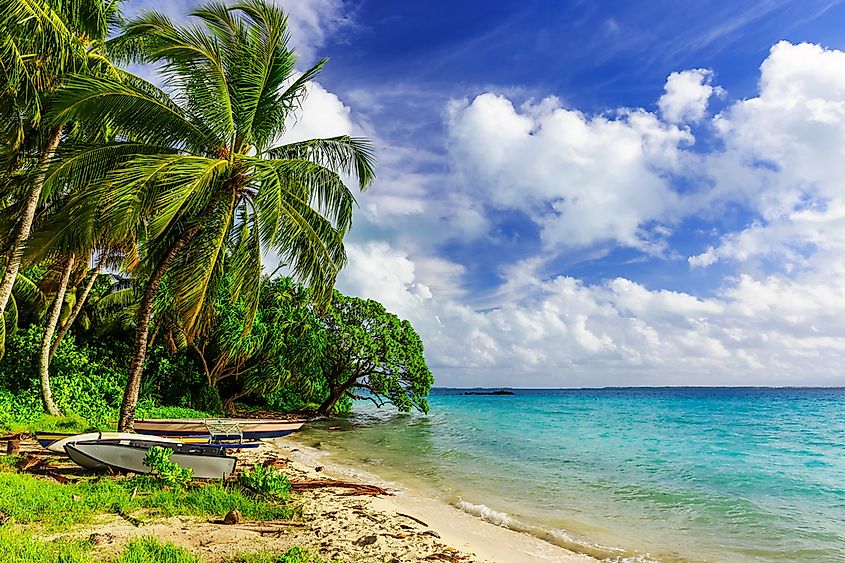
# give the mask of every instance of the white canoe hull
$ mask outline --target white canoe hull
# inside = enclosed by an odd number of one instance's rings
[[[240,437],[244,440],[254,440],[276,438],[290,434],[300,429],[306,421],[296,420],[282,420],[240,419],[232,418],[230,419],[139,419],[134,422],[134,428],[137,433],[171,437],[208,435]]]
[[[137,434],[131,433],[109,432],[95,432],[91,433],[80,434],[67,437],[53,442],[45,447],[50,451],[65,454],[65,445],[83,441],[90,441],[102,439],[137,439],[142,438]],[[176,444],[181,443],[172,438],[156,436],[143,436],[143,439],[153,441],[160,442],[163,444]]]
[[[225,479],[235,470],[236,458],[224,455],[219,447],[184,444],[164,444],[160,442],[137,439],[127,440],[98,440],[68,444],[65,448],[66,453],[78,464],[96,469],[99,468],[96,464],[122,471],[138,473],[150,473],[152,469],[143,462],[150,447],[160,445],[174,450],[170,459],[181,466],[192,469],[194,478],[203,479]]]

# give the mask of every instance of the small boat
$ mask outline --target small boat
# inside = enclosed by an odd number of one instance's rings
[[[132,439],[140,437],[136,434],[115,432],[90,432],[92,433],[76,434],[44,433],[36,433],[37,440],[41,446],[55,453],[65,453],[64,445],[81,441],[89,441],[103,439]],[[176,444],[181,442],[173,438],[155,436],[143,437],[152,441],[158,441],[164,444]]]
[[[68,443],[101,439],[143,439],[153,441],[159,441],[165,444],[173,443],[178,444],[209,444],[209,435],[165,437],[133,433],[105,432],[94,432],[82,434],[52,433],[36,433],[36,437],[40,445],[49,451],[65,454],[64,446]],[[256,448],[260,445],[256,442],[223,442],[213,444],[226,449],[243,449]]]
[[[188,444],[163,444],[158,441],[142,439],[102,439],[70,443],[65,446],[65,451],[72,460],[83,467],[96,469],[107,467],[122,471],[141,473],[151,473],[151,468],[144,463],[148,450],[155,446],[164,446],[174,451],[169,459],[181,466],[192,469],[193,478],[206,479],[225,479],[234,471],[237,459],[226,455],[220,446]]]
[[[241,442],[282,437],[299,430],[306,421],[300,420],[277,420],[228,418],[226,419],[139,419],[134,422],[134,428],[137,433],[169,437],[192,436],[205,435],[213,442],[226,439],[237,439]]]
[[[40,445],[45,448],[56,453],[64,453],[64,445],[69,442],[94,440],[103,438],[114,439],[129,439],[142,437],[134,433],[108,432],[93,432],[81,434],[60,433],[50,432],[36,432],[36,438]],[[143,435],[143,438],[153,440],[160,440],[164,442],[191,443],[196,443],[203,444],[208,443],[209,439],[208,435],[194,436],[169,437],[151,436]]]

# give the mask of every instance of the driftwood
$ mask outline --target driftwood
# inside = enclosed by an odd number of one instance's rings
[[[425,527],[429,527],[429,525],[423,521],[413,516],[403,513],[397,512],[396,514],[403,517],[407,518]]]
[[[44,458],[31,454],[19,461],[16,466],[19,470],[33,472],[36,470],[47,469],[47,466],[54,462],[53,458]]]
[[[456,563],[468,560],[469,556],[462,554],[458,552],[448,552],[444,553],[433,553],[425,557],[425,560],[429,560],[446,561],[450,563]]]
[[[291,482],[291,491],[298,492],[323,488],[342,488],[350,491],[346,494],[353,495],[378,496],[392,494],[385,489],[377,486],[336,480],[328,479],[318,479],[314,480],[303,480]]]
[[[250,529],[255,528],[265,530],[275,527],[283,526],[292,527],[290,526],[298,527],[304,526],[308,525],[304,522],[293,520],[258,521],[254,522],[243,522],[239,519],[236,523],[232,518],[228,519],[207,520],[208,522],[214,524],[231,526],[238,529]]]

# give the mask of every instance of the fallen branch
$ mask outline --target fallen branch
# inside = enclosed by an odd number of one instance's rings
[[[425,527],[429,527],[429,525],[423,521],[413,516],[406,514],[398,512],[396,514],[403,517],[407,518]]]
[[[31,454],[17,463],[16,466],[20,471],[31,471],[41,469],[47,469],[47,466],[55,461],[51,458],[44,458]]]
[[[274,526],[299,527],[303,527],[307,525],[305,522],[289,520],[265,521],[253,522],[242,524],[234,524],[219,519],[217,520],[208,520],[209,523],[221,525],[230,525],[232,528],[252,530],[252,528],[269,529]]]
[[[374,485],[370,485],[334,480],[327,479],[323,480],[304,480],[291,482],[291,491],[298,492],[323,488],[343,488],[352,491],[348,494],[375,496],[386,495],[392,494],[385,489]]]
[[[115,513],[137,528],[138,527],[145,522],[138,518],[132,516],[128,514],[122,509],[117,509]]]

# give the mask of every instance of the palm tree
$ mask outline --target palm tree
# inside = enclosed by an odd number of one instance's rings
[[[174,314],[189,339],[206,331],[214,314],[210,303],[218,292],[224,271],[230,271],[234,297],[244,299],[253,318],[258,304],[262,253],[270,249],[280,254],[296,276],[308,283],[319,302],[328,303],[337,273],[347,260],[342,239],[351,225],[354,197],[343,177],[354,177],[363,191],[374,178],[371,144],[366,140],[345,136],[276,145],[305,97],[307,84],[318,75],[327,60],[322,60],[301,74],[295,73],[295,55],[287,45],[286,18],[281,9],[261,0],[244,0],[232,5],[213,1],[192,13],[203,25],[178,26],[160,13],[150,12],[127,25],[125,33],[109,46],[140,62],[160,64],[172,97],[152,86],[93,77],[76,77],[55,98],[56,118],[109,122],[123,136],[116,142],[79,152],[68,172],[69,181],[85,185],[108,169],[104,179],[93,184],[77,208],[77,219],[70,228],[81,228],[86,221],[98,221],[120,238],[141,231],[148,263],[143,295],[139,305],[133,357],[118,427],[126,431],[132,427],[157,291],[166,274],[172,286]]]
[[[118,75],[98,49],[110,25],[118,20],[118,2],[102,0],[85,0],[70,2],[55,0],[0,0],[0,130],[4,138],[4,158],[8,172],[20,166],[21,162],[29,162],[28,189],[20,201],[19,218],[8,245],[9,249],[0,286],[0,314],[4,314],[20,267],[25,245],[30,233],[49,165],[61,140],[64,122],[58,121],[43,123],[42,116],[53,94],[67,76],[77,72],[105,72]],[[5,339],[5,329],[0,338]]]

